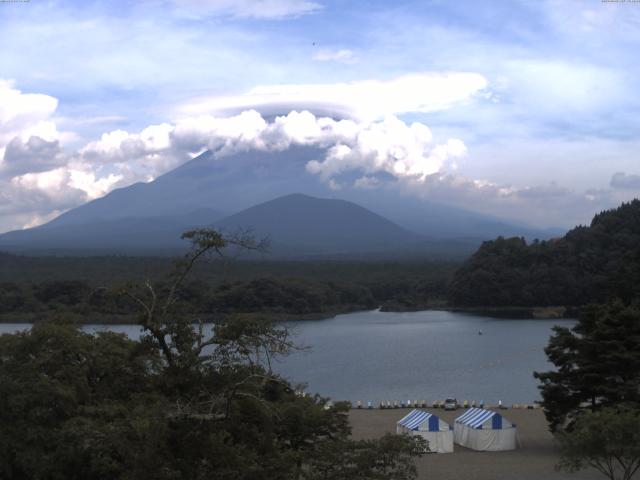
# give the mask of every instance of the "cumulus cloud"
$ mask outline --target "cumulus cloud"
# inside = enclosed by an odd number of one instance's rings
[[[57,107],[58,101],[53,97],[41,94],[26,94],[15,88],[12,81],[0,80],[0,141],[7,142],[8,138],[20,132],[25,136],[39,134],[43,137],[51,134],[55,129],[52,122],[48,120]]]
[[[623,172],[616,172],[612,177],[610,181],[610,186],[615,189],[640,190],[640,175],[631,174],[627,174]]]
[[[408,125],[396,117],[391,116],[379,122],[359,124],[351,138],[345,138],[330,148],[324,160],[315,160],[308,163],[307,170],[324,178],[330,178],[349,171],[357,171],[367,174],[384,172],[397,177],[412,177],[423,179],[427,176],[440,171],[447,166],[447,162],[452,162],[466,154],[466,148],[460,140],[450,139],[446,144],[431,146],[432,136],[431,131],[423,124],[416,122]]]
[[[17,176],[25,173],[45,171],[65,164],[66,160],[63,155],[59,140],[48,141],[38,136],[30,136],[26,142],[19,136],[15,136],[4,149],[3,161],[0,165],[0,172],[5,175],[10,176]]]
[[[48,95],[24,93],[14,87],[12,82],[0,79],[0,162],[4,156],[7,145],[16,138],[24,144],[32,137],[37,137],[45,141],[53,141],[62,136],[57,130],[55,124],[50,118],[56,110],[58,103],[57,99]],[[4,167],[0,163],[0,168]]]
[[[385,172],[399,177],[408,176],[421,178],[449,167],[454,168],[455,160],[466,155],[466,147],[460,140],[452,139],[441,145],[432,145],[432,134],[428,127],[418,122],[407,124],[393,115],[379,121],[365,122],[318,117],[307,111],[293,111],[267,122],[255,109],[227,118],[205,115],[182,119],[174,125],[165,124],[148,127],[138,134],[118,130],[103,134],[100,139],[85,146],[80,152],[84,159],[118,164],[124,161],[154,163],[156,170],[166,169],[190,156],[205,150],[214,150],[219,157],[246,150],[282,151],[293,145],[312,145],[327,149],[326,157],[308,162],[306,171],[318,175],[328,182],[345,172],[358,171],[365,173]]]
[[[352,50],[348,49],[331,50],[321,49],[312,57],[314,60],[324,62],[334,62],[350,64],[357,62],[357,58],[355,54]]]
[[[90,161],[77,152],[65,152],[63,146],[65,140],[74,137],[71,133],[58,130],[54,118],[58,100],[48,95],[24,93],[14,87],[12,82],[0,80],[0,218],[0,230],[36,225],[68,209],[105,194],[120,177],[116,173],[101,175]]]
[[[328,84],[290,84],[258,86],[241,95],[224,97],[200,98],[181,106],[177,112],[183,115],[195,115],[203,113],[223,113],[236,112],[252,108],[262,111],[274,106],[281,109],[286,106],[288,110],[305,109],[313,111],[315,107],[332,110],[340,114],[367,121],[383,118],[387,116],[407,113],[440,111],[468,101],[488,87],[488,80],[480,74],[467,72],[447,72],[445,73],[424,73],[405,75],[386,81],[375,80]]]
[[[66,168],[59,168],[46,172],[25,174],[6,180],[0,180],[0,231],[36,226],[53,218],[64,211],[83,203],[87,200],[86,194],[80,190],[68,187],[69,173]]]

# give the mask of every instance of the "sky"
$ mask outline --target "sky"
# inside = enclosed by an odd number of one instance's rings
[[[567,227],[588,222],[594,213],[640,196],[640,3],[629,1],[576,0],[496,1],[219,0],[51,1],[0,1],[0,232],[39,225],[67,210],[136,182],[152,180],[210,148],[219,149],[221,158],[240,149],[283,150],[294,144],[325,146],[326,156],[309,162],[299,175],[314,176],[335,190],[382,188],[389,183],[408,195],[544,227]]]

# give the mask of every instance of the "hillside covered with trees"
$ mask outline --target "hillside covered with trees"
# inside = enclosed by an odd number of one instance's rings
[[[550,306],[554,305],[579,306],[595,302],[603,302],[614,296],[628,302],[640,295],[640,200],[636,199],[617,208],[597,214],[589,226],[578,226],[567,233],[564,237],[547,241],[534,241],[529,244],[522,238],[498,238],[492,241],[484,242],[477,252],[456,272],[449,288],[449,302],[457,306]]]
[[[192,277],[181,288],[179,302],[182,310],[206,318],[221,314],[248,313],[265,314],[275,319],[318,318],[330,316],[337,313],[382,307],[387,310],[414,310],[444,304],[447,288],[457,264],[428,262],[341,262],[337,261],[297,262],[247,261],[221,262],[211,261],[196,265]],[[131,280],[144,281],[148,278],[162,278],[162,272],[172,266],[168,259],[147,257],[28,257],[0,254],[0,322],[36,321],[58,315],[72,315],[79,323],[104,322],[134,322],[138,305],[122,295],[122,290]],[[162,280],[153,283],[162,289]]]

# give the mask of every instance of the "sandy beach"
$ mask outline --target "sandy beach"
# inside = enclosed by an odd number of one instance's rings
[[[563,479],[586,480],[606,478],[594,470],[586,470],[573,474],[558,472],[554,468],[560,456],[552,436],[549,432],[542,410],[507,409],[499,411],[503,416],[517,425],[521,448],[514,451],[498,452],[477,452],[455,445],[453,454],[429,454],[417,460],[419,479],[442,480],[456,480],[460,479],[473,480],[540,480],[558,480]],[[363,410],[353,409],[349,415],[354,439],[376,438],[387,432],[395,432],[396,421],[408,413],[409,409],[373,410]],[[451,424],[455,418],[464,410],[446,411],[438,409],[426,409]]]

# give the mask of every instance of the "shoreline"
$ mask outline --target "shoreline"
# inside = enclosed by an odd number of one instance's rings
[[[224,317],[235,316],[246,318],[262,318],[277,322],[320,321],[334,318],[338,315],[378,311],[386,313],[396,313],[430,311],[442,311],[480,316],[492,318],[515,319],[538,319],[542,320],[557,319],[572,319],[578,316],[581,307],[566,307],[562,306],[546,307],[459,307],[439,305],[387,309],[384,305],[374,309],[349,308],[301,314],[282,312],[258,312],[207,314],[194,314],[194,318],[201,317],[205,323],[211,323],[209,319]],[[137,325],[136,314],[109,314],[95,313],[83,314],[76,312],[43,312],[41,313],[13,313],[0,315],[0,324],[31,324],[61,316],[66,316],[74,323],[81,325],[95,324],[110,325]]]
[[[494,318],[527,319],[572,319],[577,317],[580,313],[582,307],[567,306],[523,307],[518,306],[498,307],[458,307],[452,306],[444,309],[451,312],[465,313]]]

